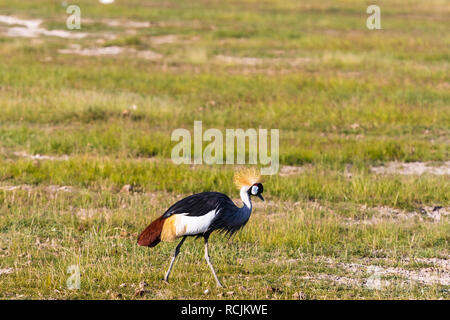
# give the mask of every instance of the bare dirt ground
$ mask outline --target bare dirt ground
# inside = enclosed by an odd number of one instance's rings
[[[394,162],[389,162],[382,166],[372,167],[371,171],[377,174],[391,174],[414,175],[430,174],[437,175],[450,175],[450,160],[440,165],[434,165],[430,163],[424,162],[412,162],[408,163]]]
[[[450,161],[447,161],[443,163],[421,162],[389,162],[384,165],[380,166],[374,166],[370,168],[370,171],[376,174],[390,174],[413,175],[421,175],[425,174],[440,175],[450,175]],[[305,171],[305,167],[299,166],[282,166],[280,170],[280,175],[285,176],[296,175]]]
[[[29,158],[27,159],[38,160],[48,160],[53,161],[60,160],[65,161],[69,159],[69,156],[65,155],[61,156],[55,156],[36,154],[29,154],[25,152],[14,152],[13,154],[18,157]]]
[[[313,60],[310,58],[295,58],[291,59],[273,58],[244,57],[238,57],[221,55],[217,55],[215,58],[219,63],[233,64],[250,66],[267,65],[281,65],[283,64],[292,66],[296,66],[309,63]]]
[[[29,20],[17,18],[16,17],[0,15],[0,23],[11,25],[14,27],[9,27],[3,30],[0,26],[0,31],[6,31],[6,35],[10,37],[18,37],[35,38],[41,36],[51,36],[63,38],[74,39],[80,39],[86,37],[87,33],[77,32],[76,33],[64,30],[48,30],[41,27],[42,20],[37,19],[33,20]],[[13,26],[18,24],[19,26]]]

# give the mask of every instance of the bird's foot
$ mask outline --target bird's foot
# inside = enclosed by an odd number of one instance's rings
[[[169,284],[169,283],[168,279],[164,278],[162,279],[161,279],[165,284]]]

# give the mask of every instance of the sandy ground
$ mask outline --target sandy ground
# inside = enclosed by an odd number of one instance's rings
[[[16,17],[0,15],[0,24],[13,25],[13,27],[6,28],[6,35],[12,37],[18,37],[35,38],[41,36],[52,36],[64,38],[77,39],[85,38],[88,34],[77,31],[73,32],[66,30],[48,30],[44,28],[40,27],[42,20],[37,19],[35,20],[29,20],[17,18]],[[1,27],[0,31],[2,31]]]
[[[69,48],[57,50],[59,54],[72,54],[84,56],[101,56],[116,55],[124,53],[130,55],[134,55],[140,58],[148,60],[159,60],[163,58],[163,55],[158,53],[151,50],[136,50],[132,48],[125,48],[117,46],[100,47],[82,48],[78,44],[73,44],[69,46]]]
[[[60,160],[67,161],[69,158],[70,157],[66,155],[60,156],[54,156],[35,154],[36,155],[29,154],[25,152],[14,152],[13,154],[18,157],[29,158],[27,159],[38,160],[52,160],[50,161]]]
[[[272,65],[281,64],[286,64],[292,66],[296,66],[308,63],[312,61],[310,58],[296,58],[292,59],[270,58],[244,57],[238,57],[221,55],[217,55],[215,58],[219,63],[233,64],[250,66],[254,66],[268,64]]]
[[[450,175],[450,161],[447,161],[443,164],[438,166],[434,166],[430,163],[424,162],[412,162],[408,163],[394,162],[390,162],[382,166],[372,167],[371,171],[378,174],[391,174],[414,175],[421,175],[426,173],[430,174],[439,175]]]
[[[413,175],[421,175],[425,174],[442,175],[450,175],[450,161],[446,161],[446,162],[438,164],[434,164],[430,162],[389,162],[382,166],[374,166],[370,168],[370,172],[377,174],[390,174]],[[279,174],[282,176],[287,176],[301,174],[305,169],[305,167],[297,166],[282,166]]]

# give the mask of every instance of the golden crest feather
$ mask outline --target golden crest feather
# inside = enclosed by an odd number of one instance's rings
[[[234,182],[238,189],[240,189],[245,186],[249,187],[256,183],[258,183],[262,182],[261,180],[261,176],[259,172],[256,168],[252,167],[253,168],[247,168],[237,171],[234,176]]]

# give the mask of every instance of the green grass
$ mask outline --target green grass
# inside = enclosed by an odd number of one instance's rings
[[[82,30],[90,35],[80,40],[53,37],[14,38],[4,35],[7,25],[0,24],[0,252],[0,270],[12,268],[12,273],[0,273],[0,298],[5,299],[268,299],[291,299],[300,291],[309,299],[448,299],[449,285],[431,281],[434,269],[448,279],[450,228],[448,215],[436,221],[420,213],[421,208],[450,207],[448,175],[377,175],[370,168],[392,161],[406,162],[423,161],[440,167],[450,160],[449,13],[444,1],[435,0],[428,4],[412,0],[380,2],[383,31],[366,30],[367,3],[358,1],[201,1],[130,1],[107,5],[85,0],[77,2],[82,12]],[[302,166],[303,171],[296,175],[265,177],[265,204],[258,204],[247,227],[230,241],[220,235],[212,236],[211,256],[226,289],[217,289],[202,254],[201,241],[187,241],[173,271],[173,282],[168,285],[161,282],[175,244],[162,244],[151,250],[137,246],[135,237],[153,219],[180,197],[206,190],[222,191],[237,199],[238,193],[232,185],[233,166],[175,166],[170,160],[172,147],[171,132],[179,127],[193,131],[194,120],[203,120],[203,128],[252,128],[280,129],[280,165]],[[43,28],[65,30],[66,13],[60,2],[46,0],[30,1],[4,0],[0,5],[0,15],[11,15],[27,19],[42,19]],[[123,54],[99,57],[57,53],[75,44],[83,48],[122,47]],[[365,286],[372,264],[393,271],[382,275],[387,284],[378,290]],[[67,290],[67,266],[80,265],[82,289]],[[151,22],[151,28],[127,28],[108,25],[108,20]],[[164,57],[153,61],[139,57],[139,53],[150,49]],[[23,153],[55,156],[57,160],[30,160]],[[133,296],[141,281],[149,283],[143,296]],[[381,214],[382,205],[406,214]],[[55,191],[53,185],[74,187],[71,192]],[[135,192],[119,192],[125,184],[133,185]],[[173,35],[166,44],[154,40]],[[234,57],[227,64],[220,57]],[[245,63],[247,57],[258,63]],[[417,280],[425,274],[426,281]]]

